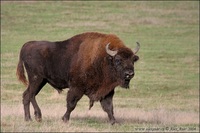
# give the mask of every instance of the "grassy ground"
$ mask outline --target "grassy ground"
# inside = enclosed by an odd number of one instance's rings
[[[102,2],[95,1],[91,2],[27,2],[1,2],[1,132],[20,132],[24,131],[37,132],[60,132],[97,131],[105,131],[110,132],[115,131],[125,132],[172,131],[198,132],[199,128],[199,2],[195,1],[167,2]],[[116,118],[120,124],[112,126],[108,123],[107,117],[97,102],[92,110],[88,111],[88,98],[83,96],[71,116],[71,120],[67,125],[60,120],[66,110],[65,103],[67,89],[60,95],[50,86],[46,85],[36,98],[41,108],[43,115],[43,120],[40,124],[34,120],[31,122],[24,122],[22,99],[22,94],[25,88],[22,84],[18,82],[15,73],[20,48],[26,42],[30,40],[47,40],[51,41],[64,40],[76,34],[87,31],[95,31],[107,33],[114,33],[120,37],[128,47],[134,48],[136,40],[141,43],[141,48],[139,52],[140,60],[135,67],[136,71],[136,75],[131,82],[131,86],[129,90],[124,90],[117,87],[114,99],[114,108]],[[32,107],[31,108],[32,117],[34,118]]]

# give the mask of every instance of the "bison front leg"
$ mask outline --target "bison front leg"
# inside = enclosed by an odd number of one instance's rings
[[[113,109],[113,102],[112,101],[114,93],[114,90],[111,91],[111,92],[102,99],[100,101],[102,107],[105,112],[107,112],[108,116],[110,120],[110,122],[112,125],[115,124],[116,121],[115,121]]]
[[[77,89],[77,91],[75,88],[71,88],[68,92],[67,97],[67,110],[63,117],[62,116],[62,120],[65,122],[69,122],[68,121],[70,117],[71,112],[75,109],[76,106],[78,101],[82,98],[83,94],[82,92]]]

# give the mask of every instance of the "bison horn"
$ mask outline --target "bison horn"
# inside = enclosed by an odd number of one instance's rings
[[[110,43],[109,42],[106,46],[106,53],[110,55],[111,56],[115,56],[116,55],[118,51],[117,50],[115,51],[110,50],[109,47]]]
[[[140,47],[140,46],[139,42],[136,42],[137,46],[136,47],[133,51],[134,55],[135,54],[139,51]]]

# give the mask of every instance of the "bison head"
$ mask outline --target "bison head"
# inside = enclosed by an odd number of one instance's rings
[[[109,60],[111,63],[113,69],[113,66],[116,73],[115,76],[116,74],[117,81],[119,81],[121,87],[125,88],[129,88],[129,84],[131,79],[133,78],[135,73],[134,70],[134,63],[140,58],[136,55],[135,54],[139,51],[140,45],[137,41],[137,46],[133,51],[126,47],[118,49],[119,50],[114,51],[109,49],[109,44],[106,45],[106,52],[109,56]]]

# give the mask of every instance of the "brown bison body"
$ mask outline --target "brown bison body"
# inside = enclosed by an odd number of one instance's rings
[[[47,82],[60,92],[62,89],[69,88],[67,96],[67,110],[62,119],[66,122],[69,120],[70,114],[74,109],[77,103],[85,93],[90,99],[90,109],[92,106],[94,101],[100,101],[101,104],[104,111],[106,111],[112,124],[116,123],[113,113],[113,107],[112,100],[115,87],[119,85],[124,88],[128,88],[130,81],[134,75],[134,62],[140,58],[135,53],[139,50],[139,43],[137,48],[133,51],[125,46],[123,42],[115,35],[96,33],[92,32],[90,33],[85,33],[77,35],[67,40],[58,42],[36,41],[27,42],[21,49],[19,63],[17,69],[17,73],[18,77],[24,84],[28,84],[28,87],[23,94],[23,100],[25,115],[25,120],[31,120],[30,109],[30,102],[32,103],[36,120],[41,122],[42,115],[39,107],[35,99],[35,97]],[[24,66],[28,76],[28,83],[24,74]]]

